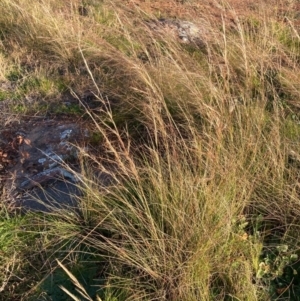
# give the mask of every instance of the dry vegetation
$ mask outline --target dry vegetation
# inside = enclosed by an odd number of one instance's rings
[[[0,300],[170,300],[299,300],[300,283],[298,257],[300,242],[299,229],[300,223],[299,180],[300,118],[299,114],[300,72],[299,1],[262,1],[251,5],[245,1],[217,1],[201,5],[196,1],[122,1],[2,0],[0,6],[0,77],[2,84],[0,99],[10,102],[10,116],[0,115],[7,127],[11,118],[47,113],[54,114],[67,93],[81,98],[88,89],[99,101],[100,110],[92,112],[87,109],[85,113],[98,134],[99,154],[93,156],[82,151],[83,179],[81,185],[84,194],[78,210],[20,216],[2,207],[0,221]],[[175,16],[203,24],[205,28],[205,47],[183,44],[167,32],[152,32],[144,21]],[[113,186],[102,187],[95,176],[94,169],[112,171]],[[65,286],[64,292],[58,286]]]

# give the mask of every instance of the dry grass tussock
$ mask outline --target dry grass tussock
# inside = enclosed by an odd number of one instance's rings
[[[99,153],[92,155],[81,149],[83,170],[81,187],[85,195],[79,201],[79,209],[27,217],[12,216],[3,209],[1,217],[0,240],[5,242],[0,254],[1,266],[1,292],[5,298],[28,300],[29,296],[44,296],[49,288],[42,284],[48,275],[58,270],[57,258],[78,292],[65,289],[73,300],[94,300],[96,294],[87,292],[83,286],[91,280],[78,280],[76,272],[97,266],[93,277],[99,286],[98,299],[105,300],[265,300],[283,297],[297,300],[298,280],[286,273],[298,270],[297,264],[291,265],[290,256],[297,256],[299,245],[299,134],[300,40],[296,17],[292,10],[272,12],[272,7],[264,5],[255,7],[257,14],[245,15],[226,3],[221,4],[224,18],[204,13],[198,16],[208,25],[203,47],[179,43],[177,38],[162,31],[153,33],[146,22],[155,18],[149,11],[117,1],[52,1],[3,0],[0,5],[1,65],[1,80],[14,83],[15,91],[3,90],[0,95],[22,103],[24,96],[39,95],[33,104],[24,104],[25,108],[21,113],[44,112],[43,100],[54,101],[57,107],[62,96],[68,91],[80,99],[86,89],[92,91],[99,102],[99,110],[92,112],[87,108],[85,112],[98,135]],[[95,169],[110,173],[113,185],[103,186],[95,175]],[[31,276],[26,272],[33,264],[37,268]],[[230,23],[225,17],[230,14],[234,19]],[[280,246],[288,246],[288,250],[278,251]],[[13,277],[18,286],[7,280]]]

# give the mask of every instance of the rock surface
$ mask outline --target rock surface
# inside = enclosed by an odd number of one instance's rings
[[[166,31],[173,33],[173,35],[177,36],[182,43],[192,43],[200,47],[204,47],[206,44],[206,38],[208,35],[208,26],[204,24],[201,26],[196,24],[192,22],[182,20],[174,19],[166,19],[160,18],[162,19],[146,21],[146,23],[151,30],[159,32]]]
[[[69,120],[42,120],[38,121],[21,122],[8,130],[6,129],[0,131],[0,170],[2,189],[5,191],[10,202],[27,210],[34,210],[49,211],[49,206],[60,207],[66,205],[74,205],[76,201],[76,196],[80,196],[80,191],[77,187],[79,177],[75,171],[79,171],[78,162],[78,155],[76,145],[84,146],[88,138],[88,130],[79,124]]]

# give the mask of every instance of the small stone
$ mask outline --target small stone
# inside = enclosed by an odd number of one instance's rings
[[[72,132],[72,129],[67,129],[69,130],[65,130],[65,131],[61,133],[60,138],[62,140],[68,139],[70,136]]]
[[[48,160],[44,158],[40,158],[38,161],[39,163],[43,165],[43,164]]]

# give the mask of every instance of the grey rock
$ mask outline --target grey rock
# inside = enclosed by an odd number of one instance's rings
[[[32,211],[39,212],[51,212],[57,210],[73,208],[76,209],[78,206],[78,199],[82,194],[78,186],[71,181],[53,180],[54,182],[46,187],[38,187],[30,191],[25,192],[22,196],[17,202],[18,207],[24,212]]]
[[[14,156],[5,166],[7,176],[2,181],[6,191],[9,191],[9,197],[12,203],[17,204],[23,208],[35,210],[50,208],[50,204],[60,204],[60,206],[68,204],[73,204],[76,197],[80,195],[79,183],[80,178],[74,170],[79,171],[78,162],[78,154],[76,144],[84,146],[88,138],[87,134],[88,130],[84,128],[79,124],[73,122],[61,120],[43,120],[35,122],[31,121],[26,123],[22,122],[18,125],[16,129],[8,132],[7,130],[0,131],[0,138],[6,146],[5,151],[8,155],[13,152]],[[42,207],[41,203],[45,203]]]
[[[189,21],[173,19],[160,19],[156,20],[145,21],[146,23],[151,30],[156,31],[160,31],[167,30],[173,32],[179,39],[183,43],[193,43],[201,47],[206,45],[206,38],[208,34],[208,27],[204,21],[201,26]]]
[[[34,176],[29,179],[22,182],[19,186],[20,189],[25,190],[32,189],[33,187],[41,185],[48,182],[49,180],[54,179],[63,178],[68,179],[75,183],[77,183],[79,179],[74,173],[74,175],[69,171],[61,167],[56,167],[54,168],[50,168],[39,173],[34,175]]]

